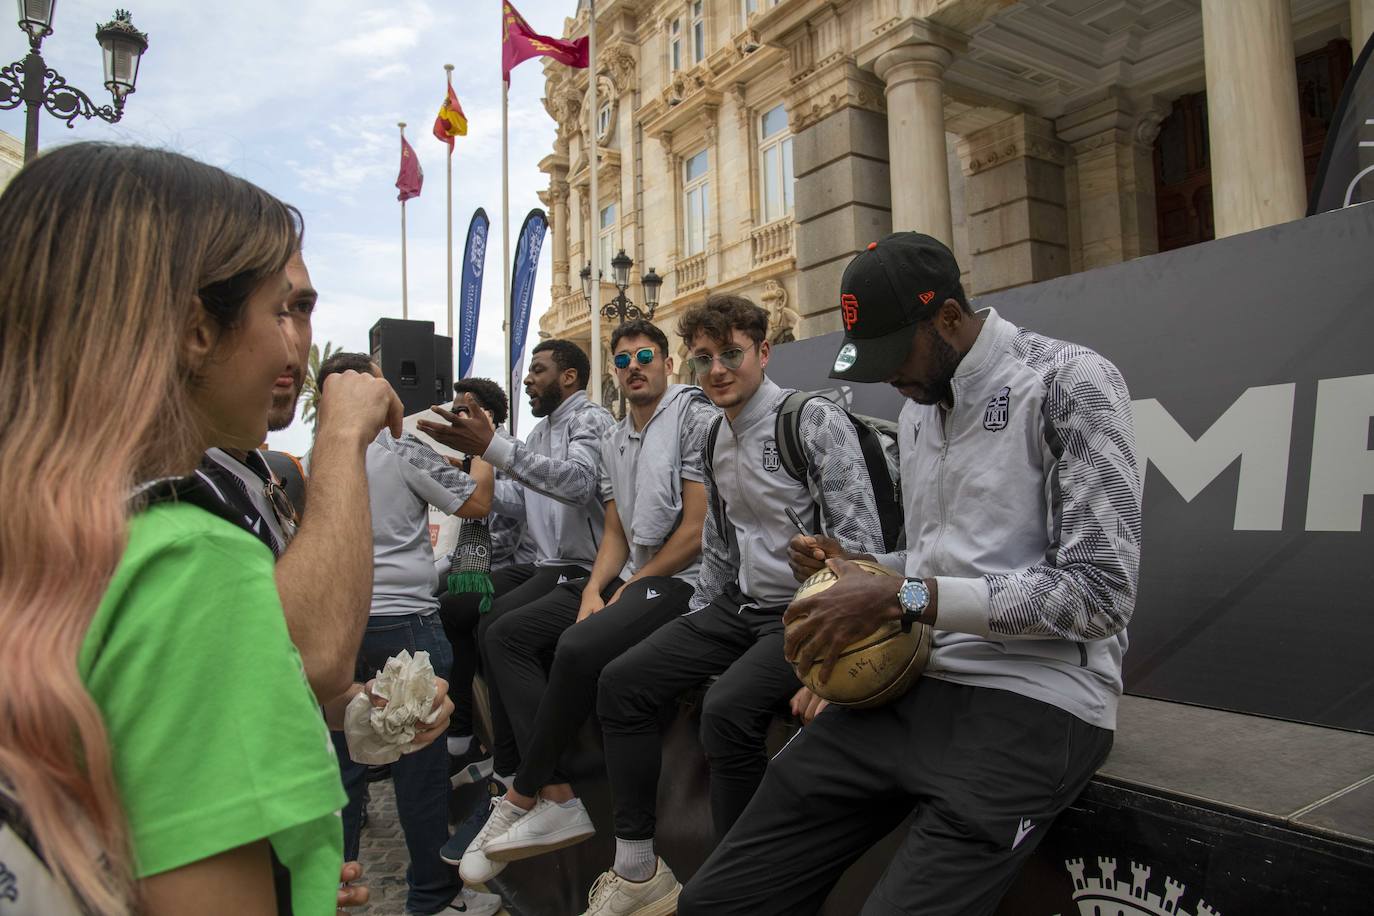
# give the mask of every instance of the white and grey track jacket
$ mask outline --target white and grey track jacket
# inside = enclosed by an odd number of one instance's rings
[[[790,602],[798,585],[787,562],[787,544],[796,531],[784,512],[789,506],[809,525],[819,519],[824,533],[840,542],[846,550],[858,553],[880,553],[883,543],[875,501],[853,426],[840,408],[821,397],[809,401],[800,412],[801,439],[810,467],[807,487],[792,479],[782,466],[775,438],[776,415],[790,389],[783,389],[766,378],[733,422],[722,419],[712,462],[714,481],[707,479],[707,511],[704,525],[702,565],[689,611],[698,611],[737,586],[744,602],[763,607],[784,607]],[[723,503],[728,530],[722,530],[715,507]]]
[[[493,502],[494,511],[527,521],[526,538],[534,544],[537,565],[576,564],[591,567],[603,534],[604,507],[599,497],[601,439],[615,422],[609,411],[589,400],[584,391],[577,391],[537,424],[523,443],[499,429],[482,457],[514,479],[496,481]]]
[[[987,308],[979,337],[954,374],[952,409],[906,403],[898,420],[907,538],[905,574],[938,579],[938,614],[935,644],[927,675],[963,684],[1007,690],[1056,706],[1093,725],[1113,730],[1122,686],[1121,666],[1137,590],[1141,535],[1142,480],[1138,471],[1132,405],[1125,382],[1115,366],[1092,350],[1019,329]]]

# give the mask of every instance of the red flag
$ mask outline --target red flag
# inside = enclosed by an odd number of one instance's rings
[[[575,68],[587,68],[589,64],[588,38],[584,37],[569,41],[553,38],[536,33],[509,2],[503,2],[503,78],[508,84],[511,70],[522,61],[539,56],[548,56]]]
[[[398,200],[403,202],[409,199],[420,195],[423,182],[423,173],[416,155],[409,143],[402,136],[401,141],[401,163],[396,185],[399,191]]]

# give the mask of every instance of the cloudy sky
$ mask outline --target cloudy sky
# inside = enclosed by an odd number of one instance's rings
[[[149,35],[150,45],[121,123],[78,120],[73,130],[44,113],[39,148],[76,140],[113,139],[168,148],[225,168],[299,207],[306,218],[306,259],[321,297],[314,321],[314,341],[365,352],[368,330],[379,317],[401,317],[400,212],[394,185],[399,165],[398,121],[402,121],[426,173],[423,195],[407,204],[410,318],[434,321],[442,334],[446,319],[445,146],[429,132],[444,93],[444,63],[455,64],[454,84],[469,121],[469,135],[457,141],[454,163],[455,262],[460,262],[465,231],[475,207],[486,207],[492,223],[474,374],[498,378],[503,374],[501,245],[500,0],[320,0],[209,2],[199,0],[127,0],[135,25]],[[543,78],[540,60],[530,60],[513,71],[510,98],[510,206],[515,230],[547,182],[536,163],[551,151],[556,126],[542,107]],[[43,52],[46,62],[100,104],[107,102],[94,28],[113,14],[114,0],[60,0]],[[560,36],[564,17],[576,11],[576,0],[517,0],[517,8],[536,29]],[[549,302],[551,244],[544,245],[530,336]],[[270,437],[271,445],[299,453],[308,448],[309,428],[300,422]],[[0,63],[22,58],[28,42],[17,26],[0,29]],[[0,129],[23,138],[23,109],[0,113]],[[533,424],[525,405],[521,431]]]

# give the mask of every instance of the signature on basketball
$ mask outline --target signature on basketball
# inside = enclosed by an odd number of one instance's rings
[[[892,662],[890,650],[884,648],[880,655],[875,658],[867,657],[859,658],[848,667],[847,672],[851,679],[857,679],[864,673],[865,669],[869,669],[873,675],[880,675]]]

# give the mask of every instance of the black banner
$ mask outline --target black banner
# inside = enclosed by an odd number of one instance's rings
[[[994,306],[1003,317],[1039,332],[1090,346],[1118,364],[1133,392],[1141,461],[1147,461],[1140,597],[1131,625],[1125,675],[1129,693],[1374,733],[1374,539],[1367,521],[1366,496],[1374,491],[1374,266],[1374,207],[1356,207],[980,298],[974,307]],[[781,385],[820,390],[837,384],[825,376],[839,346],[839,333],[777,347],[768,374]],[[885,385],[855,385],[846,392],[855,412],[895,418],[902,398]]]
[[[1367,65],[1374,48],[1374,36],[1370,37],[1358,58],[1339,99],[1326,138],[1311,193],[1308,215],[1324,212],[1374,200],[1374,69]]]

